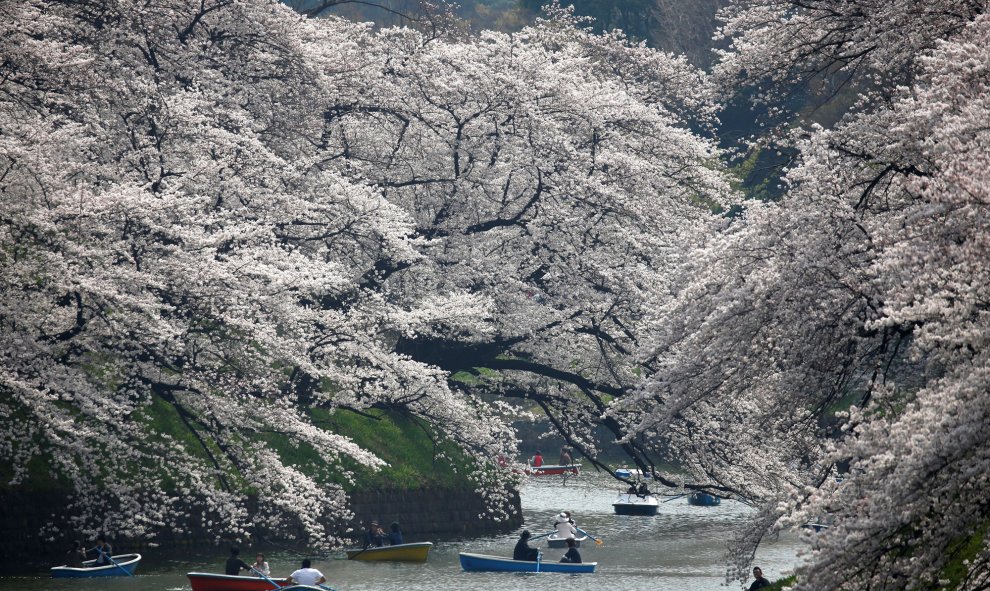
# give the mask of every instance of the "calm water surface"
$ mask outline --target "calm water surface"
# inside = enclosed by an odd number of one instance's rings
[[[735,583],[724,586],[726,542],[744,523],[750,508],[727,500],[717,507],[693,507],[683,497],[663,504],[657,517],[616,516],[611,508],[618,489],[616,481],[591,474],[569,480],[564,485],[559,477],[531,478],[520,491],[526,526],[535,535],[551,530],[554,515],[563,510],[570,510],[581,528],[604,539],[602,546],[587,542],[581,549],[584,562],[599,562],[597,573],[589,575],[490,573],[464,573],[459,566],[458,551],[510,556],[517,534],[436,543],[426,564],[378,563],[344,560],[342,554],[314,560],[313,566],[324,572],[330,586],[339,591],[445,591],[530,590],[543,586],[578,591],[634,591],[659,590],[700,591],[741,588]],[[186,571],[220,572],[227,553],[224,547],[212,552],[177,555],[163,551],[146,551],[136,578],[53,580],[46,571],[31,575],[0,577],[0,591],[190,591]],[[794,568],[801,545],[798,533],[785,533],[775,540],[766,542],[757,555],[757,562],[771,581]],[[299,566],[299,553],[269,549],[265,552],[274,574],[284,576]],[[544,560],[558,560],[563,550],[544,548]],[[250,562],[251,549],[243,549],[244,559]],[[415,532],[407,532],[414,541]]]

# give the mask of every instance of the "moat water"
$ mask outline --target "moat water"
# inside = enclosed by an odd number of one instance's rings
[[[585,575],[462,572],[457,555],[463,551],[510,557],[519,532],[497,536],[436,542],[426,564],[347,561],[343,553],[313,560],[313,565],[326,575],[329,586],[338,591],[508,591],[541,588],[598,591],[711,591],[742,588],[738,582],[725,582],[728,540],[743,526],[752,509],[729,500],[716,507],[694,507],[681,498],[660,504],[660,513],[654,517],[617,516],[611,507],[618,491],[617,481],[590,473],[564,482],[558,477],[531,478],[522,486],[521,497],[526,527],[535,535],[552,530],[553,517],[561,510],[571,510],[579,527],[604,540],[602,545],[587,542],[580,548],[584,562],[598,562],[597,573]],[[191,591],[186,572],[221,572],[228,552],[224,546],[214,550],[177,552],[158,549],[143,552],[144,557],[134,577],[97,579],[51,579],[47,570],[0,577],[0,591]],[[798,532],[787,532],[763,543],[754,561],[771,581],[787,573],[797,565],[802,544]],[[262,547],[275,576],[284,576],[296,568],[303,557],[298,552]],[[563,551],[543,546],[544,560],[558,560]],[[411,541],[420,541],[413,532],[406,532]],[[253,548],[243,550],[244,555],[254,553]]]

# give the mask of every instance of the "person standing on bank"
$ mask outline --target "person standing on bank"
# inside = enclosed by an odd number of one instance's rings
[[[762,571],[760,567],[754,567],[753,574],[755,579],[753,583],[749,586],[749,591],[756,591],[770,586],[770,582],[764,577]]]
[[[230,556],[227,560],[225,566],[225,574],[235,576],[239,574],[241,570],[245,570],[250,571],[250,566],[245,563],[244,561],[239,558],[239,548],[233,546],[230,550]]]
[[[566,539],[568,549],[559,562],[564,563],[582,563],[581,555],[579,553],[575,539],[573,537]]]
[[[311,567],[311,561],[308,559],[304,559],[301,564],[301,568],[291,573],[288,578],[289,585],[297,584],[299,585],[316,586],[323,583],[327,580],[320,571]]]

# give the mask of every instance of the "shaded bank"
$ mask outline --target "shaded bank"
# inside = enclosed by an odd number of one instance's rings
[[[502,521],[482,517],[485,513],[485,501],[471,489],[434,487],[414,490],[369,490],[352,492],[351,496],[354,519],[343,527],[344,532],[349,527],[359,534],[362,524],[374,519],[387,524],[394,520],[400,522],[410,541],[504,533],[519,527],[522,523],[519,493],[514,491],[511,496],[514,509],[512,516]],[[50,564],[64,559],[66,550],[77,536],[73,536],[67,518],[55,524],[64,534],[45,536],[39,534],[51,520],[53,509],[69,504],[68,496],[59,492],[5,493],[0,496],[0,565],[17,564]],[[180,546],[189,547],[214,545],[218,542],[207,528],[195,525],[192,517],[185,533],[162,529],[153,541],[112,539],[116,552],[141,551],[156,546],[165,547]],[[266,532],[257,532],[256,538],[264,544],[287,544],[287,540],[268,536]]]

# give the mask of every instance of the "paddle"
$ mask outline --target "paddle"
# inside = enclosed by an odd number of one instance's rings
[[[317,586],[323,589],[327,589],[329,591],[337,591],[324,584],[317,584]]]
[[[550,532],[536,536],[533,536],[529,538],[530,541],[538,539],[552,535],[552,534],[556,532]]]
[[[593,539],[594,540],[596,545],[601,545],[603,544],[603,540],[591,534],[580,528],[575,528],[577,531]]]
[[[691,493],[683,493],[685,494],[675,495],[663,501],[664,503],[681,498],[687,496]]]
[[[96,546],[91,550],[84,550],[85,552],[94,551],[98,551],[97,563],[98,565],[100,556],[104,556],[105,555],[108,561],[115,566],[126,573],[129,576],[134,576],[132,573],[113,560],[112,556],[108,553],[104,553],[100,546]]]
[[[538,552],[537,557],[537,562],[536,560],[537,565],[536,572],[539,573],[541,564],[542,554],[541,552]]]
[[[282,586],[266,575],[252,566],[248,568],[258,576],[265,579],[265,580],[273,585],[276,590],[281,588]]]
[[[113,559],[110,555],[107,555],[107,559],[114,565],[116,566],[123,571],[129,576],[134,576],[133,574],[118,563],[115,561]]]

